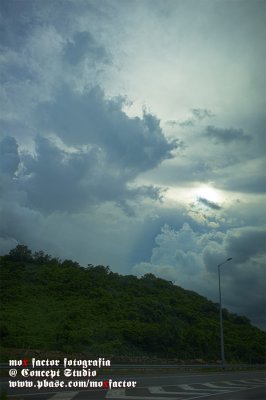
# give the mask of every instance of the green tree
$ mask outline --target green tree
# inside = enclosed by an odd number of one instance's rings
[[[25,245],[17,245],[14,249],[10,250],[8,257],[10,260],[14,261],[31,262],[32,260],[32,251]]]

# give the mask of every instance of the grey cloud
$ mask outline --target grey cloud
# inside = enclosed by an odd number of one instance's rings
[[[0,146],[1,150],[0,159],[1,164],[0,179],[0,191],[1,195],[0,200],[0,252],[2,253],[10,249],[19,242],[22,243],[27,243],[27,239],[33,234],[33,235],[37,241],[38,236],[37,232],[40,220],[38,219],[37,214],[34,210],[31,210],[26,207],[27,201],[27,195],[20,185],[19,178],[19,174],[14,175],[19,165],[20,159],[18,155],[17,144],[14,138],[10,137],[6,137],[1,142]]]
[[[231,128],[229,129],[225,129],[217,128],[213,126],[207,126],[206,130],[203,135],[210,139],[213,139],[215,142],[220,143],[218,142],[227,144],[228,143],[238,141],[247,143],[251,141],[251,136],[244,134],[243,130],[241,129],[235,129]]]
[[[20,160],[20,158],[18,152],[18,146],[16,141],[13,137],[7,136],[0,142],[0,172],[13,176],[16,171],[17,171]]]
[[[198,123],[200,121],[205,120],[203,119],[214,117],[214,115],[210,110],[202,108],[192,108],[191,111],[192,117],[182,121],[177,121],[173,120],[167,121],[168,125],[173,126],[178,125],[182,127],[191,127]]]
[[[34,7],[32,1],[3,0],[1,1],[0,16],[1,20],[0,29],[0,34],[2,45],[11,48],[17,48],[24,43],[23,42],[26,35],[30,33],[32,28],[36,22],[34,19],[33,12]]]
[[[195,119],[200,120],[202,120],[206,118],[214,117],[214,114],[209,110],[207,109],[195,108],[191,110],[191,111]]]
[[[75,27],[78,28],[79,22],[77,18],[81,16],[85,13],[93,18],[100,19],[106,18],[106,13],[104,5],[89,1],[83,2],[76,2],[60,0],[55,1],[49,0],[42,2],[37,2],[34,0],[20,1],[22,0],[1,0],[0,16],[1,20],[0,29],[0,36],[4,45],[13,49],[18,49],[25,44],[25,39],[32,34],[32,31],[40,26],[56,26],[57,30],[64,35],[70,31]]]
[[[170,120],[166,121],[167,125],[171,126],[172,127],[176,127],[174,126],[178,125],[178,121],[174,120]]]
[[[266,193],[266,182],[264,170],[259,170],[256,172],[248,170],[247,171],[244,166],[242,170],[235,172],[235,175],[231,175],[225,180],[221,179],[220,183],[220,187],[229,190],[237,192],[248,193],[261,194]],[[243,169],[246,170],[243,176]]]
[[[13,61],[11,61],[6,63],[2,66],[1,71],[1,75],[0,80],[3,84],[4,83],[8,81],[14,83],[19,83],[24,81],[27,82],[34,79],[36,77],[34,73],[29,68],[25,63],[20,60],[20,66],[17,62],[17,60]],[[2,52],[4,58],[4,51],[3,53]]]
[[[246,227],[248,228],[241,228],[230,231],[226,239],[226,245],[227,253],[233,257],[234,261],[239,263],[248,261],[254,256],[260,256],[266,252],[266,230],[261,228]]]
[[[221,210],[222,207],[220,206],[216,203],[206,199],[207,198],[200,197],[199,199],[198,197],[198,202],[199,202],[205,206],[211,209],[216,210]]]
[[[190,127],[194,126],[195,122],[195,119],[191,118],[177,123],[179,126],[184,127]]]
[[[250,193],[266,193],[266,183],[265,174],[262,174],[264,175],[252,177],[252,179],[248,181],[240,180],[239,182],[235,182],[233,186],[232,185],[232,189],[233,191],[236,187],[237,188],[243,192]]]
[[[239,145],[235,151],[236,153],[238,150],[239,158],[235,160],[235,164],[230,166],[230,164],[222,170],[218,171],[217,176],[217,182],[219,182],[219,187],[222,189],[229,190],[233,192],[249,193],[254,194],[262,194],[266,192],[266,181],[265,172],[266,164],[264,154],[261,158],[256,152],[252,146],[247,146],[251,153],[245,153]]]
[[[72,39],[68,41],[64,49],[64,59],[72,65],[76,65],[86,57],[93,58],[93,61],[106,63],[109,61],[109,57],[104,47],[105,46],[98,45],[94,38],[90,33],[86,31],[76,32]]]
[[[81,93],[75,92],[65,85],[57,93],[53,102],[46,102],[39,105],[36,111],[36,123],[43,132],[52,132],[62,140],[65,144],[76,147],[76,153],[67,154],[49,141],[41,138],[37,139],[37,157],[25,156],[24,163],[28,176],[24,183],[32,206],[48,211],[63,209],[70,211],[81,209],[97,202],[113,201],[129,214],[134,212],[128,202],[147,197],[154,199],[160,199],[160,190],[152,185],[135,187],[128,187],[140,173],[156,167],[164,160],[172,157],[172,151],[178,146],[177,141],[167,141],[160,126],[160,121],[154,116],[144,111],[142,118],[130,118],[122,110],[123,98],[119,97],[106,100],[103,91],[98,87],[91,88]]]
[[[7,203],[6,201],[0,203],[0,216],[1,222],[0,233],[0,237],[8,243],[12,243],[17,242],[17,243],[34,244],[35,249],[36,248],[41,230],[43,220],[41,215],[36,211],[24,206],[19,203],[19,199],[14,196],[16,193],[13,191],[9,194],[12,195],[11,203]]]
[[[205,157],[205,160],[190,159],[189,157],[181,157],[175,159],[173,163],[166,164],[166,163],[155,169],[146,173],[145,172],[145,176],[160,185],[177,185],[188,186],[192,182],[207,182],[213,179],[213,169],[211,164]]]
[[[165,159],[173,157],[171,153],[177,146],[176,140],[169,142],[165,137],[160,126],[160,122],[155,116],[145,113],[142,119],[137,117],[133,118],[129,118],[121,109],[121,98],[117,99],[105,100],[103,91],[98,87],[93,88],[80,94],[70,90],[67,86],[63,86],[58,92],[53,102],[44,103],[39,106],[37,112],[37,118],[40,127],[44,127],[60,136],[64,142],[71,145],[92,144],[100,147],[105,151],[110,163],[118,165],[123,168],[130,170],[134,173],[147,170],[156,166]]]
[[[24,155],[23,162],[25,169],[25,175],[23,181],[23,185],[28,195],[30,206],[49,211],[62,210],[71,210],[78,209],[88,196],[86,196],[86,186],[81,184],[85,174],[90,170],[97,159],[97,149],[93,149],[85,154],[67,154],[45,138],[39,137],[36,140],[36,156]]]
[[[127,189],[125,180],[121,179],[120,187],[115,181],[116,177],[110,172],[110,178],[102,182],[99,174],[94,178],[99,180],[98,193],[90,184],[85,171],[93,165],[96,174],[99,167],[97,163],[97,149],[89,151],[78,151],[74,154],[68,153],[46,139],[39,137],[34,157],[21,151],[21,161],[24,165],[15,180],[11,174],[0,173],[0,254],[5,254],[19,243],[28,245],[33,251],[41,249],[48,253],[61,258],[72,258],[85,265],[89,262],[96,264],[109,264],[116,270],[123,272],[127,264],[128,252],[139,228],[137,218],[129,218],[115,203],[122,200],[126,206],[126,198],[132,202],[143,196],[156,196],[156,190],[150,187]],[[16,148],[13,141],[9,139],[7,149]],[[90,202],[90,210],[86,209],[83,214],[80,210]],[[106,192],[114,202],[106,202]],[[74,211],[69,214],[68,210]]]
[[[126,170],[122,170],[114,165],[110,165],[105,153],[98,146],[91,146],[83,150],[76,151],[75,153],[68,153],[60,148],[49,140],[41,137],[36,138],[36,156],[24,155],[23,159],[23,163],[25,171],[23,179],[21,178],[20,184],[26,192],[28,197],[30,207],[47,212],[60,211],[76,212],[85,209],[93,204],[112,201],[122,208],[129,214],[133,212],[127,201],[133,202],[145,197],[145,198],[160,199],[160,190],[152,186],[142,186],[131,188],[127,186],[132,177],[132,172],[128,174]]]
[[[0,237],[0,254],[5,255],[3,254],[8,254],[10,250],[14,248],[18,243],[15,239],[11,238],[4,238]]]

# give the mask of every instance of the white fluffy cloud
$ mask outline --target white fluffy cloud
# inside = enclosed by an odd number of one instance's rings
[[[172,280],[178,285],[187,289],[196,291],[207,296],[217,303],[217,298],[217,266],[230,256],[234,259],[222,268],[222,273],[224,305],[239,313],[247,315],[263,327],[265,323],[265,319],[261,312],[265,303],[264,296],[264,284],[266,276],[264,265],[266,234],[266,230],[252,227],[237,228],[223,232],[200,233],[193,230],[187,222],[179,230],[175,230],[166,225],[162,228],[161,232],[155,239],[156,247],[153,248],[149,262],[140,262],[134,266],[133,270],[139,277],[147,273],[151,273],[168,280]],[[251,295],[255,292],[256,296]]]

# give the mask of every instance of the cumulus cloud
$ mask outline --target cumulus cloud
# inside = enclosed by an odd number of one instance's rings
[[[188,223],[184,223],[182,227],[178,230],[171,229],[168,225],[163,226],[160,234],[157,235],[155,239],[156,247],[153,248],[149,263],[140,263],[133,267],[133,271],[138,274],[142,274],[142,267],[147,273],[147,268],[149,268],[149,272],[152,272],[161,277],[169,278],[170,270],[173,279],[180,285],[187,286],[187,279],[193,279],[201,272],[202,262],[197,256],[201,249],[201,242],[203,241],[203,237],[192,230],[192,229]],[[167,277],[164,276],[164,271],[167,271]]]
[[[62,86],[56,95],[54,101],[40,104],[38,108],[36,117],[41,128],[47,131],[53,132],[65,141],[66,144],[71,145],[93,144],[100,147],[106,155],[111,164],[116,164],[123,168],[131,169],[131,171],[144,171],[152,168],[158,165],[163,160],[171,157],[171,153],[177,146],[176,141],[168,141],[164,135],[160,125],[160,121],[154,116],[145,112],[142,117],[129,118],[122,110],[122,98],[105,99],[103,90],[98,87],[92,88],[81,93],[75,92],[66,86]]]
[[[263,267],[263,260],[262,255],[265,251],[265,230],[249,227],[230,229],[226,232],[218,232],[200,233],[193,230],[189,224],[185,223],[178,231],[165,225],[155,239],[156,246],[152,250],[150,260],[140,262],[133,267],[133,272],[139,276],[149,272],[165,279],[172,280],[178,285],[190,290],[194,290],[206,296],[212,300],[217,302],[217,265],[225,260],[230,256],[234,259],[222,269],[223,283],[224,305],[232,311],[247,315],[262,327],[266,327],[264,317],[259,310],[265,305],[264,288],[265,271]],[[246,293],[252,293],[256,290],[256,296],[246,296]]]

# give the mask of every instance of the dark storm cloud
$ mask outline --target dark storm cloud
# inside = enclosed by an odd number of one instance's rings
[[[213,126],[207,126],[206,130],[203,135],[210,139],[213,139],[215,142],[227,144],[231,142],[245,142],[247,143],[251,141],[251,136],[244,134],[243,130],[241,129],[235,129],[231,128],[229,129],[225,129],[217,128]]]
[[[109,58],[105,49],[103,46],[98,45],[94,38],[89,32],[84,31],[75,33],[72,39],[68,41],[64,49],[64,59],[71,64],[75,65],[82,61],[87,55],[91,58],[96,62],[104,62],[104,63],[108,62]]]
[[[218,204],[207,199],[202,197],[199,197],[198,200],[198,202],[202,204],[208,208],[215,210],[221,210],[222,207],[218,205]]]
[[[61,138],[66,144],[73,145],[77,145],[92,144],[98,146],[102,149],[111,165],[115,165],[120,168],[124,168],[131,172],[134,177],[137,172],[145,171],[159,165],[162,160],[172,157],[171,153],[177,146],[176,140],[169,142],[165,137],[160,126],[160,121],[154,116],[150,114],[144,113],[143,118],[129,118],[122,110],[122,102],[121,98],[116,98],[109,100],[105,100],[103,91],[98,87],[86,90],[82,94],[73,91],[64,85],[58,92],[53,102],[44,103],[39,105],[37,112],[37,117],[40,128],[53,132]]]

